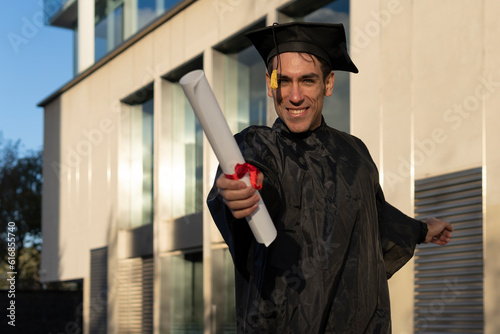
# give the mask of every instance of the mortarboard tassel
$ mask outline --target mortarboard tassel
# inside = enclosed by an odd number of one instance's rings
[[[271,77],[271,89],[275,90],[278,88],[277,75],[277,69],[279,66],[279,50],[276,36],[275,32],[274,27],[278,25],[279,24],[275,22],[272,26],[272,30],[274,42],[277,52],[277,62],[276,69],[273,70]]]
[[[278,88],[277,77],[277,71],[278,70],[274,69],[271,76],[271,83],[270,85],[271,89],[276,90]]]

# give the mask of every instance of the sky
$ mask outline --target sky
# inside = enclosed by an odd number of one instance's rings
[[[73,34],[71,30],[43,25],[43,0],[23,0],[21,1],[0,1],[0,140],[20,140],[22,153],[31,150],[40,150],[43,146],[43,109],[36,105],[73,78]]]

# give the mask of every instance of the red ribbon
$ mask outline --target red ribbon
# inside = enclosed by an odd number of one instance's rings
[[[233,180],[238,180],[244,177],[247,172],[249,173],[250,179],[251,184],[253,188],[259,190],[263,187],[258,177],[260,173],[260,171],[254,166],[248,163],[243,163],[245,164],[237,164],[235,167],[235,173],[231,175],[232,174],[225,174],[226,177]]]

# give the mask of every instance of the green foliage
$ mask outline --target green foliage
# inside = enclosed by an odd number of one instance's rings
[[[5,265],[8,259],[7,244],[8,231],[14,234],[16,247],[15,256],[15,264],[19,279],[16,283],[18,288],[35,289],[40,287],[38,276],[38,269],[42,241],[41,228],[41,200],[42,178],[42,151],[30,151],[21,155],[19,142],[3,141],[0,135],[0,259],[2,263],[0,267],[0,273],[4,274]],[[16,229],[8,229],[8,222],[14,222]]]

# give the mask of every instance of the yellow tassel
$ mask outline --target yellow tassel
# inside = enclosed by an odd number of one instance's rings
[[[271,89],[276,90],[278,88],[277,77],[277,70],[273,70],[271,77]]]

